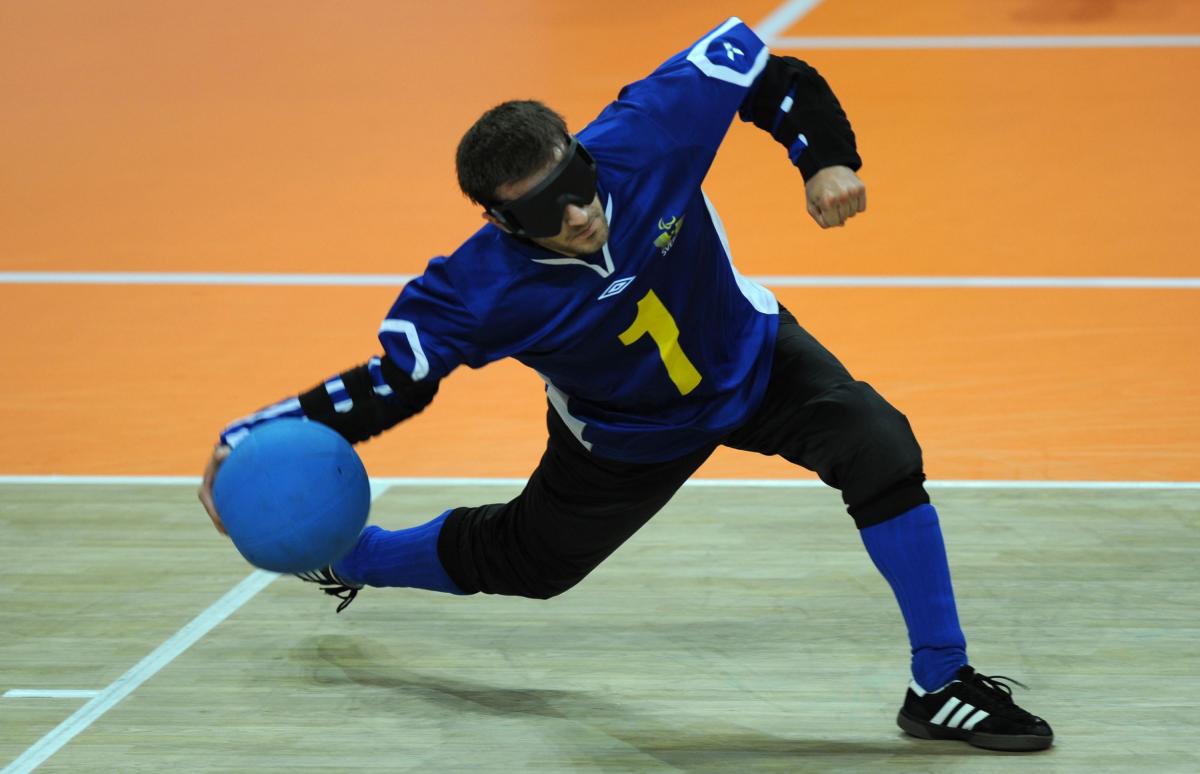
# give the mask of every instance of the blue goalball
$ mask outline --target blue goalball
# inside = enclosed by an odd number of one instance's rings
[[[366,523],[370,506],[369,480],[365,468],[350,443],[333,430],[317,422],[284,417],[256,428],[234,448],[218,470],[213,489],[214,502],[230,538],[243,557],[255,567],[282,573],[306,572],[329,565],[350,551]]]

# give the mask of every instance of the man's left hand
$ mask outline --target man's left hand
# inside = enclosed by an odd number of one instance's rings
[[[866,196],[865,185],[852,169],[844,166],[831,166],[820,170],[806,182],[806,193],[808,212],[822,228],[841,227],[849,218],[866,209]]]

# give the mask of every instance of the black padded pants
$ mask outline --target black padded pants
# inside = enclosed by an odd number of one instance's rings
[[[838,360],[797,324],[792,314],[782,309],[771,374],[764,400],[746,423],[721,441],[670,462],[635,464],[600,458],[586,451],[552,409],[548,413],[549,439],[545,453],[522,493],[508,503],[454,509],[445,522],[439,538],[439,556],[450,577],[465,593],[481,592],[546,599],[561,593],[578,583],[661,509],[718,445],[782,457],[817,473],[824,482],[841,491],[849,512],[860,529],[889,519],[930,500],[924,489],[921,452],[906,418],[864,382],[855,381]]]

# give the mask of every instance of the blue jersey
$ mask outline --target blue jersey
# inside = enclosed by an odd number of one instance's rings
[[[621,93],[578,137],[597,161],[599,194],[611,231],[601,253],[571,259],[485,225],[450,256],[436,258],[404,288],[380,328],[380,340],[389,358],[416,381],[442,379],[462,363],[475,368],[511,356],[538,372],[545,382],[549,402],[581,443],[595,455],[632,462],[667,461],[713,442],[740,425],[760,402],[768,379],[778,318],[778,303],[771,292],[740,275],[731,263],[729,243],[717,212],[700,187],[729,126],[768,59],[768,49],[749,27],[734,17]],[[300,411],[296,401],[281,403],[225,431],[231,443],[259,420]],[[370,370],[377,394],[388,393],[375,360]],[[340,383],[326,385],[335,403],[344,398]]]
[[[713,441],[742,423],[761,399],[769,373],[779,308],[771,292],[739,275],[732,264],[725,229],[700,187],[726,132],[768,56],[766,46],[744,23],[732,18],[647,77],[624,88],[617,99],[577,136],[597,160],[599,194],[611,231],[602,252],[581,258],[566,258],[486,225],[450,256],[437,258],[401,292],[379,333],[387,355],[416,379],[440,379],[462,363],[475,367],[511,356],[538,372],[545,381],[549,402],[583,445],[597,455],[638,463],[672,459]]]

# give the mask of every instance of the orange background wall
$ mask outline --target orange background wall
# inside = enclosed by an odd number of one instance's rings
[[[453,183],[453,149],[461,133],[487,106],[512,97],[544,98],[580,127],[627,83],[684,47],[731,13],[725,3],[611,2],[592,8],[544,2],[128,2],[25,2],[0,4],[0,271],[156,271],[416,273],[431,256],[450,251],[481,222]],[[788,51],[815,64],[834,85],[858,132],[871,208],[843,230],[821,231],[804,214],[802,182],[773,142],[751,127],[735,124],[706,185],[730,229],[736,261],[745,274],[1109,276],[1195,277],[1199,219],[1200,48],[1177,49]],[[1200,290],[1089,290],[780,288],[776,292],[810,330],[911,417],[934,478],[1200,480]],[[374,331],[398,288],[331,288],[33,285],[0,284],[2,473],[198,474],[216,433],[225,422],[375,355]],[[541,381],[512,363],[453,374],[428,412],[362,449],[373,474],[520,477],[535,463],[544,440]],[[1159,0],[1101,2],[829,0],[783,35],[1198,34],[1200,4]],[[729,452],[717,456],[701,475],[766,477],[798,475],[785,464]],[[751,24],[766,18],[775,3],[743,2],[734,10]]]

